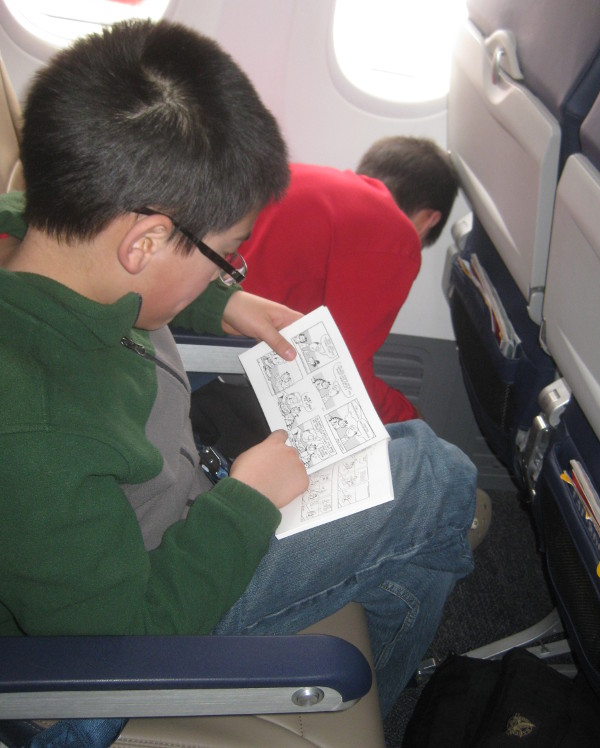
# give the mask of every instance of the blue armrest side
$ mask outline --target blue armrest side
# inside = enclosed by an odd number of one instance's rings
[[[368,662],[356,647],[343,639],[326,635],[297,635],[265,637],[243,636],[224,637],[198,636],[8,637],[0,638],[0,693],[20,693],[50,691],[181,689],[275,688],[285,686],[328,686],[338,691],[345,703],[359,698],[370,690],[372,676]]]

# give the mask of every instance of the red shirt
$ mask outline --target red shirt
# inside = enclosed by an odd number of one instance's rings
[[[422,243],[410,219],[398,208],[386,187],[378,180],[327,167],[292,164],[290,187],[281,202],[266,207],[258,216],[250,239],[239,248],[248,265],[248,275],[244,285],[245,290],[272,299],[304,313],[323,305],[328,307],[340,329],[373,402],[384,424],[416,417],[415,409],[402,393],[391,388],[373,373],[373,356],[385,340],[420,268]]]

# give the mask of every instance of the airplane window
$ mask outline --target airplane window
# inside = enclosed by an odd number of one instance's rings
[[[448,93],[451,52],[458,24],[466,17],[466,0],[340,0],[336,0],[333,24],[333,47],[339,69],[352,85],[369,94],[392,102],[424,102],[442,98]]]
[[[127,18],[146,18],[159,19],[164,13],[171,0],[85,0],[52,0],[3,0],[6,6],[17,21],[29,32],[55,46],[64,47],[80,36],[99,31],[102,27]]]

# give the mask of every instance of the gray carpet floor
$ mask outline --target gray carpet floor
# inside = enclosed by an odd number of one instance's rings
[[[493,505],[492,523],[488,534],[475,553],[475,568],[472,574],[458,583],[447,601],[442,622],[427,655],[442,659],[451,652],[463,653],[514,633],[535,624],[552,610],[553,605],[547,585],[531,517],[516,491],[489,491]],[[405,729],[423,687],[408,686],[386,720],[384,725],[387,747],[400,748]]]

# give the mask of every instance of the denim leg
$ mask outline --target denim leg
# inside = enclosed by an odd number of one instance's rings
[[[457,580],[470,572],[473,564],[467,535],[475,512],[476,471],[471,462],[459,449],[439,439],[423,421],[414,420],[387,427],[391,437],[389,450],[395,500],[281,540],[274,539],[245,592],[217,625],[214,634],[285,634],[298,631],[333,613],[352,600],[362,603],[366,610],[383,714],[392,707],[431,641],[439,624],[445,600]]]

